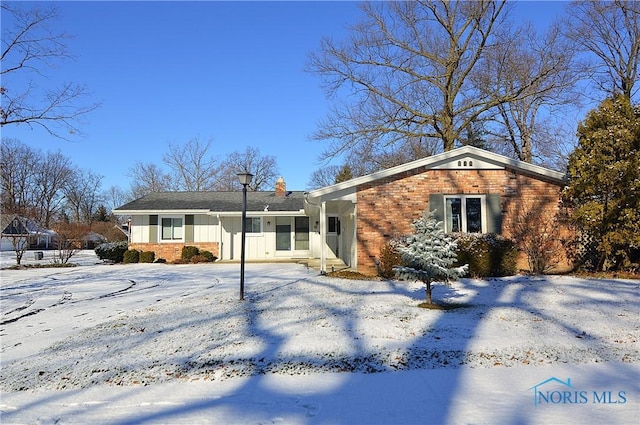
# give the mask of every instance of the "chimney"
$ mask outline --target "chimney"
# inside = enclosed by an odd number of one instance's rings
[[[285,197],[286,195],[286,184],[283,178],[279,177],[275,184],[275,195],[278,197]]]

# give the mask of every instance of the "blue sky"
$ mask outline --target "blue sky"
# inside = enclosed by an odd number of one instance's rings
[[[8,126],[2,129],[2,136],[16,138],[33,147],[53,151],[60,149],[76,165],[104,176],[103,189],[116,185],[128,190],[131,180],[126,174],[136,161],[161,163],[162,155],[167,152],[167,143],[183,143],[196,136],[203,140],[214,139],[213,152],[221,158],[234,151],[243,151],[248,146],[257,147],[263,155],[274,155],[289,190],[305,190],[312,172],[320,167],[318,156],[323,150],[322,143],[308,140],[319,122],[326,115],[329,105],[320,87],[319,77],[303,71],[309,52],[317,50],[322,37],[344,38],[348,33],[345,26],[358,22],[360,12],[355,2],[204,2],[55,2],[61,15],[55,27],[74,36],[67,45],[76,59],[46,72],[51,85],[69,81],[86,84],[101,107],[86,117],[81,127],[84,134],[70,142],[54,138],[36,126]],[[545,26],[564,7],[564,2],[517,2],[518,14]]]

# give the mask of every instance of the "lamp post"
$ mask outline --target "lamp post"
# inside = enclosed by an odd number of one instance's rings
[[[243,187],[243,195],[242,218],[242,224],[241,257],[240,292],[240,300],[244,300],[244,279],[245,257],[246,222],[247,196],[247,187],[251,182],[253,174],[247,172],[243,173],[237,173],[238,178]]]

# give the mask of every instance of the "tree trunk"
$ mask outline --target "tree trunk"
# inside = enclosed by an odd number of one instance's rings
[[[428,304],[432,304],[432,291],[431,282],[429,281],[424,283],[426,284],[426,303]]]

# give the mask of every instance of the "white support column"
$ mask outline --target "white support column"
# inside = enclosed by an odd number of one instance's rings
[[[326,201],[321,202],[320,211],[320,258],[321,262],[320,266],[322,274],[326,273],[326,241],[327,230],[326,215]]]
[[[353,231],[352,236],[351,253],[350,251],[351,261],[350,266],[353,270],[357,270],[358,263],[357,260],[357,247],[358,249],[357,230],[358,225],[357,216],[357,203],[353,203],[353,218],[352,229]]]

